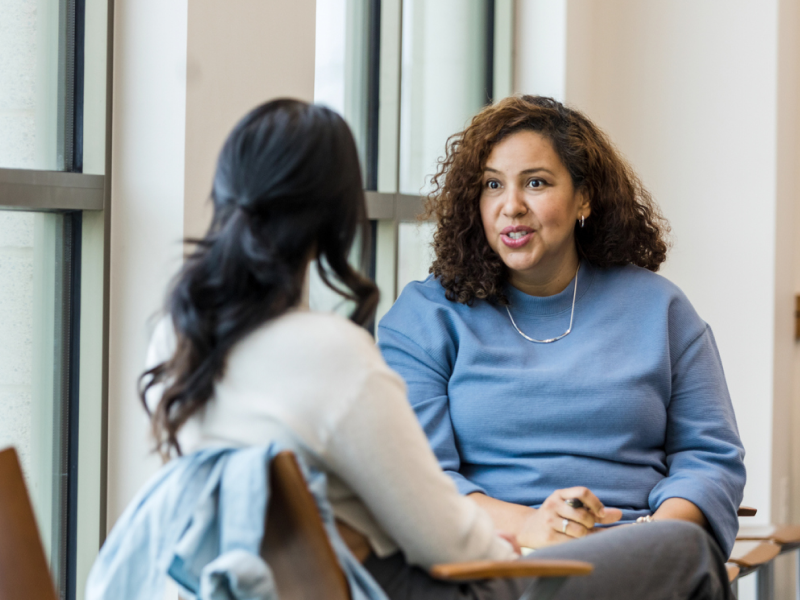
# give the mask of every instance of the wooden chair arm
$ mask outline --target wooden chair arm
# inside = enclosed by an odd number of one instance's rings
[[[584,576],[590,574],[593,570],[593,566],[589,563],[570,560],[554,560],[543,559],[539,560],[475,561],[434,565],[430,570],[430,575],[438,579],[453,581],[464,581],[494,578],[538,577],[553,577]]]
[[[726,569],[729,581],[729,583],[733,583],[737,578],[741,570],[739,566],[733,563],[726,563]]]
[[[800,543],[800,525],[752,525],[740,527],[736,540],[769,540],[774,542],[783,546],[794,545]]]
[[[781,547],[769,541],[736,541],[733,548],[729,561],[745,568],[751,568],[759,566],[772,560],[780,553]]]
[[[758,509],[751,507],[745,506],[741,506],[738,508],[737,515],[740,517],[752,517],[756,515]]]

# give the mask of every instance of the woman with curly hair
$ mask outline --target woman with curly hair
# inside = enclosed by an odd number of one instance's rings
[[[655,273],[666,258],[668,226],[643,184],[603,133],[580,112],[547,97],[524,96],[508,98],[480,112],[463,132],[451,137],[436,176],[427,211],[437,219],[431,277],[408,285],[379,326],[379,344],[386,360],[407,382],[409,398],[440,463],[461,491],[489,512],[498,528],[515,533],[523,546],[539,548],[586,536],[599,524],[680,520],[703,526],[728,556],[738,529],[737,511],[745,484],[744,453],[712,331],[676,286]]]

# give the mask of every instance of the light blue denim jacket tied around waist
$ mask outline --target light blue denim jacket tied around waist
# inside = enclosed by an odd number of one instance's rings
[[[267,465],[280,450],[274,443],[268,447],[239,449],[224,448],[206,449],[171,461],[159,471],[129,505],[110,533],[90,573],[87,585],[86,600],[150,600],[163,597],[167,575],[178,584],[186,598],[209,600],[278,600],[270,567],[260,557],[269,491]],[[300,464],[318,507],[331,543],[348,580],[353,600],[387,600],[385,594],[350,552],[335,527],[333,512],[327,500],[325,474]]]

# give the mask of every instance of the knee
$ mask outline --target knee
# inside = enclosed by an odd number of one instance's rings
[[[705,540],[707,534],[704,529],[697,524],[685,521],[675,520],[669,520],[667,521],[660,521],[650,524],[654,532],[657,530],[659,536],[663,539],[670,539],[681,540],[692,543],[699,543]]]
[[[707,535],[704,529],[700,526],[692,522],[677,520],[665,520],[652,523],[651,526],[657,527],[662,531],[661,535],[668,537],[674,536],[685,539],[702,539]]]
[[[706,555],[715,551],[717,544],[705,529],[694,523],[676,520],[674,521],[664,521],[651,524],[655,526],[653,532],[667,545],[680,549],[688,555]]]

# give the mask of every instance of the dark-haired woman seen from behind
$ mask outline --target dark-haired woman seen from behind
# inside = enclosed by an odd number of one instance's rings
[[[220,155],[213,187],[214,220],[177,275],[168,297],[166,318],[158,325],[150,348],[142,398],[151,412],[153,433],[163,455],[188,454],[208,446],[263,446],[276,441],[328,475],[330,502],[349,546],[391,598],[517,598],[528,582],[503,580],[456,585],[434,581],[424,570],[432,564],[477,559],[506,559],[516,557],[510,537],[498,533],[486,511],[458,493],[454,484],[441,470],[407,400],[402,379],[387,367],[369,335],[360,326],[371,318],[377,299],[376,287],[348,264],[349,249],[361,230],[363,244],[369,237],[355,143],[343,119],[328,109],[291,100],[275,100],[253,110],[233,129]],[[631,589],[637,598],[659,598],[680,588],[687,597],[725,598],[722,562],[694,531],[660,534],[657,528],[644,536],[609,535],[607,544],[576,543],[576,556],[594,562],[598,572],[569,593],[572,598],[618,598],[617,581],[637,580]],[[327,267],[319,273],[329,285],[356,304],[352,319],[308,311],[302,294],[310,260]],[[665,568],[654,576],[634,556],[644,547],[655,546]]]

